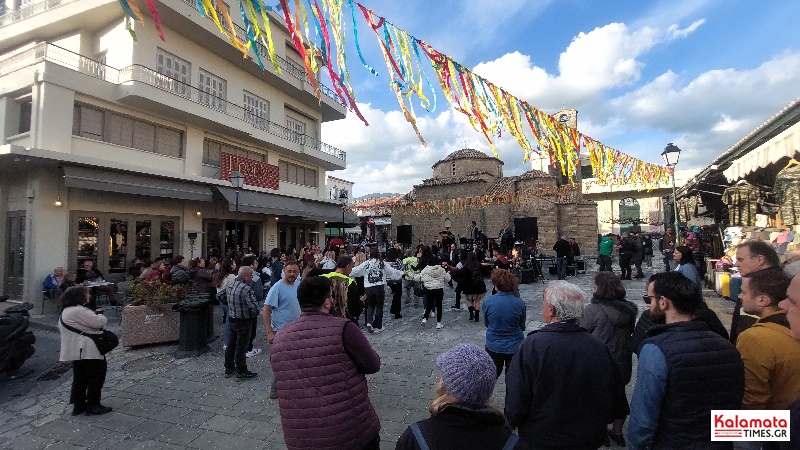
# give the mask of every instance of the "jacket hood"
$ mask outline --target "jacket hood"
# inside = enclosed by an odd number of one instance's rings
[[[470,405],[459,403],[447,406],[439,412],[438,417],[454,424],[461,423],[465,426],[475,427],[478,422],[481,427],[487,427],[507,424],[503,414],[498,411],[482,406]]]
[[[601,307],[612,323],[616,326],[623,326],[631,322],[631,320],[638,315],[638,308],[632,302],[617,299],[613,300],[600,299],[593,296],[590,303]]]
[[[444,268],[438,265],[429,266],[431,265],[425,267],[422,271],[424,272],[431,273],[431,275],[435,277],[439,277],[443,276],[444,272],[446,272]]]

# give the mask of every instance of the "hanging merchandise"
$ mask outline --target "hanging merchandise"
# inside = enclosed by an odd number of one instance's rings
[[[651,189],[668,182],[671,169],[648,163],[609,147],[581,133],[521,100],[388,21],[360,3],[349,0],[278,0],[279,4],[271,6],[260,0],[239,0],[239,9],[245,26],[244,35],[240,37],[224,3],[210,0],[196,0],[200,14],[209,17],[232,44],[246,56],[252,48],[258,64],[264,69],[262,56],[268,56],[275,71],[281,73],[281,66],[275,53],[268,12],[282,14],[292,43],[301,57],[307,80],[319,100],[323,92],[343,104],[367,125],[367,121],[358,108],[346,64],[344,6],[348,7],[352,16],[354,44],[362,65],[374,75],[379,75],[364,59],[358,37],[356,6],[374,33],[386,63],[389,84],[404,115],[422,144],[427,145],[418,126],[412,99],[415,95],[423,108],[432,113],[436,110],[436,94],[425,70],[423,55],[427,57],[446,99],[454,109],[467,116],[473,128],[484,136],[493,154],[497,156],[494,141],[507,131],[523,149],[523,163],[534,153],[545,153],[555,167],[574,184],[579,183],[580,155],[582,150],[589,153],[593,172],[602,186],[610,183],[630,185],[643,189]],[[121,7],[127,16],[135,20],[143,20],[134,0],[120,0]],[[153,0],[145,0],[162,41],[165,35]],[[317,74],[324,66],[331,81],[334,92],[318,81]]]
[[[745,183],[738,185],[729,187],[722,193],[722,200],[728,207],[729,219],[731,225],[742,226],[754,226],[756,223],[756,217],[760,192],[757,187]]]
[[[780,212],[784,225],[800,225],[800,165],[795,164],[788,166],[780,171],[776,177],[773,191],[775,201],[781,208]]]

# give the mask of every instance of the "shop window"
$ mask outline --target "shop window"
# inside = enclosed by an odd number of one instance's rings
[[[148,221],[136,221],[136,233],[135,256],[137,258],[149,260],[151,259],[151,221],[147,220]]]
[[[174,253],[174,244],[175,246],[174,237],[175,239],[174,226],[175,222],[171,221],[161,221],[160,236],[160,256],[165,259],[165,263],[170,264]]]
[[[99,219],[96,217],[80,217],[78,223],[77,259],[77,267],[82,267],[84,260],[91,260],[96,266],[97,260],[98,229]]]
[[[127,265],[127,241],[128,221],[119,219],[110,219],[109,240],[109,262],[108,273],[125,273]]]

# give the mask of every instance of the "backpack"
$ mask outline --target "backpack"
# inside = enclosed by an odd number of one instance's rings
[[[383,282],[383,261],[376,266],[371,265],[367,268],[366,273],[366,277],[367,281],[371,284],[377,284]]]

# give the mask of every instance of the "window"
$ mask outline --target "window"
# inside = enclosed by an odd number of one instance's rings
[[[286,125],[289,130],[289,140],[303,145],[305,144],[305,123],[299,120],[289,116],[287,116],[286,121]]]
[[[183,158],[183,131],[151,123],[132,117],[118,113],[88,106],[80,103],[75,103],[73,113],[73,135],[106,142],[113,144],[180,158]]]
[[[308,168],[285,161],[280,161],[279,164],[280,176],[279,180],[315,188],[318,187],[317,170]]]
[[[216,167],[220,166],[220,156],[222,152],[229,153],[238,156],[262,162],[267,162],[267,154],[248,150],[246,149],[229,144],[205,138],[203,148],[203,164]]]
[[[243,93],[243,103],[245,111],[245,120],[261,130],[269,130],[268,123],[269,119],[270,105],[268,101],[253,94],[245,90]]]
[[[190,97],[191,73],[191,66],[188,62],[158,48],[156,71],[165,77],[159,80],[159,87],[173,92],[179,95],[186,97]]]
[[[226,81],[223,79],[201,69],[199,76],[199,82],[198,87],[200,92],[199,97],[199,101],[203,104],[213,109],[224,111],[226,107]]]
[[[19,104],[20,108],[19,122],[18,133],[22,133],[29,132],[31,127],[32,107],[32,101],[29,99],[23,101]]]
[[[452,163],[451,164],[451,176],[455,176],[456,174],[456,163],[454,162]]]

